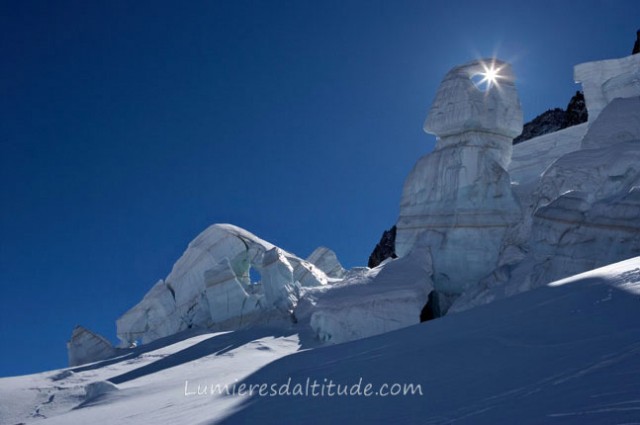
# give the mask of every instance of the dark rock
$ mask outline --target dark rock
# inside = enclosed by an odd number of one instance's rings
[[[523,126],[523,133],[514,139],[513,143],[516,144],[530,139],[562,129],[565,122],[565,111],[560,108],[556,108],[548,110]]]
[[[565,128],[576,125],[586,122],[588,118],[588,114],[585,100],[584,95],[581,91],[577,91],[575,95],[571,99],[567,106],[565,117]]]
[[[395,224],[391,229],[384,231],[379,243],[378,243],[368,259],[368,267],[372,268],[376,267],[386,259],[389,258],[397,258],[395,251],[396,227]]]
[[[632,54],[636,54],[640,53],[640,30],[638,30],[637,33],[637,38],[634,45],[632,52]]]
[[[513,143],[515,144],[572,126],[586,122],[588,118],[588,114],[583,93],[578,90],[568,103],[566,111],[560,108],[551,109],[538,116],[524,125],[522,134],[514,139]]]

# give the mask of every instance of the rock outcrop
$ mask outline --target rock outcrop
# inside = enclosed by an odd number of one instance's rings
[[[588,119],[588,113],[583,93],[578,90],[568,103],[566,110],[559,108],[551,109],[537,116],[531,121],[524,124],[523,130],[522,134],[515,138],[513,143],[517,144],[527,140],[551,133],[586,122]]]
[[[583,92],[577,91],[575,95],[571,98],[567,106],[566,111],[566,123],[564,128],[574,126],[588,121],[588,110],[586,106],[586,103]]]
[[[385,260],[389,258],[397,258],[395,251],[395,242],[397,229],[395,225],[388,230],[385,230],[381,238],[368,259],[368,267],[373,268],[378,266]]]

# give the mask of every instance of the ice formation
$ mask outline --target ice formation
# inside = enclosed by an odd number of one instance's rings
[[[296,302],[299,287],[327,285],[327,275],[318,267],[278,248],[243,229],[229,224],[217,224],[208,228],[192,241],[185,252],[176,263],[167,278],[158,282],[145,296],[141,302],[117,320],[117,336],[127,345],[139,340],[144,343],[194,327],[221,329],[232,329],[252,322],[275,310],[291,311]],[[250,268],[254,268],[263,278],[258,282],[250,282]]]
[[[335,253],[331,249],[324,247],[318,247],[307,259],[308,262],[314,265],[324,272],[329,277],[339,279],[344,277],[346,271],[345,270],[340,263]]]
[[[625,58],[576,65],[575,78],[582,82],[590,121],[512,146],[512,139],[522,130],[522,114],[510,64],[497,60],[475,61],[454,68],[444,77],[423,127],[438,138],[435,150],[419,160],[405,181],[395,236],[395,253],[399,258],[387,258],[374,268],[343,269],[334,252],[321,246],[305,260],[230,224],[214,224],[193,240],[166,278],[156,283],[140,302],[117,320],[118,336],[126,347],[138,341],[145,343],[195,327],[222,331],[273,320],[310,331],[319,341],[337,343],[370,336],[418,323],[424,313],[461,311],[568,276],[640,254],[640,55]],[[104,338],[78,326],[68,344],[70,365],[111,357],[117,350]],[[497,82],[482,90],[473,80],[490,66],[498,70]]]
[[[623,142],[637,140],[640,134],[640,98],[640,93],[637,97],[623,98],[616,98],[602,111],[599,117],[591,125],[582,141],[581,146],[582,149],[590,149],[605,148]],[[640,71],[637,79],[640,79]]]
[[[616,99],[606,107],[592,125],[583,141],[588,147],[564,155],[554,162],[543,174],[536,192],[536,206],[533,216],[529,247],[531,258],[524,263],[527,276],[523,276],[521,284],[531,281],[530,285],[535,286],[640,254],[640,126],[619,127],[618,117],[629,117],[628,123],[640,123],[640,98]]]
[[[100,335],[93,332],[81,326],[76,326],[73,330],[71,338],[67,344],[68,356],[68,361],[70,366],[74,366],[90,362],[102,360],[111,357],[116,354],[116,350],[109,341]]]
[[[509,67],[502,63],[497,65],[506,78],[498,81],[502,90],[479,91],[470,79],[485,67],[476,62],[454,68],[444,78],[425,124],[425,130],[439,136],[435,151],[419,160],[405,183],[398,222],[397,254],[403,256],[420,246],[429,246],[433,257],[433,283],[439,297],[445,296],[445,311],[452,302],[451,312],[459,311],[544,284],[557,279],[640,254],[640,148],[640,56],[577,65],[575,69],[576,80],[582,82],[589,115],[589,122],[517,144],[511,153],[509,140],[521,124],[521,116]]]
[[[496,59],[483,59],[455,67],[447,73],[440,85],[423,127],[425,131],[438,137],[436,151],[449,147],[457,147],[461,146],[480,148],[487,151],[488,155],[504,168],[508,166],[511,157],[512,139],[522,132],[523,117],[517,92],[515,88],[513,75],[510,64]],[[496,71],[496,81],[483,88],[475,82],[473,78],[487,74],[487,67]]]
[[[640,57],[634,58],[625,58],[577,65],[575,71],[576,78],[583,82],[589,115],[589,123],[530,140],[515,147],[511,172],[516,184],[515,189],[523,206],[523,216],[519,224],[510,230],[501,249],[501,265],[456,301],[450,311],[460,311],[545,284],[551,281],[635,256],[640,255],[640,142],[640,97],[637,84],[640,79]]]
[[[640,55],[633,55],[622,58],[584,63],[574,67],[574,79],[582,85],[589,113],[589,122],[594,121],[609,102],[616,98],[623,98],[640,96]]]
[[[532,189],[531,185],[535,186],[544,170],[562,155],[580,149],[582,140],[588,129],[588,124],[585,123],[555,132],[536,137],[534,142],[527,141],[514,146],[511,163],[508,169],[515,191],[519,192],[523,190]]]
[[[309,324],[317,338],[324,342],[338,343],[371,336],[419,323],[421,310],[426,302],[429,293],[433,288],[431,282],[432,271],[431,262],[431,255],[427,248],[415,249],[410,255],[401,259],[389,260],[375,269],[365,269],[358,272],[354,270],[341,283],[320,288],[312,288],[305,291],[303,300],[295,311],[298,320]]]
[[[94,401],[106,394],[115,391],[119,391],[119,388],[114,384],[108,381],[98,381],[90,383],[86,386],[85,391],[85,397],[84,404]]]
[[[343,269],[333,251],[322,247],[315,250],[306,261],[275,246],[238,227],[227,225],[213,225],[192,242],[166,279],[158,282],[140,302],[117,321],[118,336],[127,345],[139,340],[144,343],[194,327],[214,329],[232,329],[278,317],[309,326],[319,340],[327,342],[341,342],[373,335],[418,323],[421,311],[431,290],[431,258],[427,249],[418,250],[401,260],[388,261],[375,269],[357,268],[347,271]],[[261,276],[260,282],[251,282],[249,270],[253,266]]]
[[[430,249],[433,257],[434,286],[440,293],[459,295],[496,267],[500,247],[507,229],[520,219],[520,208],[512,192],[509,175],[505,169],[511,160],[512,139],[521,132],[523,119],[510,65],[497,60],[473,61],[453,69],[444,77],[424,125],[425,131],[438,135],[436,150],[420,159],[405,182],[397,225],[396,252],[400,257],[409,254],[419,238]],[[483,70],[486,63],[492,63],[499,69],[500,80],[483,92],[471,79]]]

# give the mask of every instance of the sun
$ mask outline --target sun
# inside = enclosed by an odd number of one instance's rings
[[[483,74],[484,78],[489,85],[495,84],[496,83],[499,76],[498,71],[497,69],[493,68],[493,64],[491,67],[486,70]]]
[[[494,63],[489,64],[481,63],[484,71],[477,74],[481,77],[480,81],[477,81],[477,86],[485,90],[489,90],[494,85],[498,86],[498,79],[503,78],[499,73],[501,69],[496,67]]]

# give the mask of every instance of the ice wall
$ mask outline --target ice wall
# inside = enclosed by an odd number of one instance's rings
[[[233,329],[264,318],[267,313],[278,311],[285,315],[291,312],[297,301],[300,287],[320,286],[328,283],[328,277],[320,268],[263,240],[243,229],[229,224],[216,224],[208,228],[192,241],[185,252],[175,264],[170,274],[154,286],[139,303],[117,320],[117,334],[126,346],[137,340],[146,343],[194,327],[217,329]],[[252,282],[249,276],[252,267],[263,277],[260,282]]]
[[[589,121],[593,122],[608,103],[614,99],[640,96],[640,55],[636,54],[622,58],[591,62],[580,64],[574,67],[574,80],[582,85],[589,114]]]
[[[429,248],[433,257],[433,280],[435,289],[446,294],[460,294],[496,267],[499,253],[507,228],[520,219],[520,208],[511,189],[511,181],[506,168],[510,162],[513,138],[521,132],[523,118],[510,64],[493,59],[475,61],[453,68],[445,77],[439,88],[424,125],[425,131],[435,134],[438,138],[435,150],[419,160],[405,182],[397,225],[396,252],[401,257],[409,254],[416,246],[417,240]],[[499,72],[498,82],[483,91],[471,79],[492,64]]]
[[[588,124],[529,140],[516,146],[513,156],[518,159],[512,166],[517,182],[516,191],[523,207],[523,217],[519,224],[510,229],[501,248],[500,266],[461,296],[451,308],[452,312],[463,310],[536,287],[561,278],[625,259],[640,255],[640,138],[640,96],[638,91],[640,78],[640,55],[632,57],[576,65],[575,76],[583,83],[589,116]],[[556,145],[560,149],[548,149]]]

